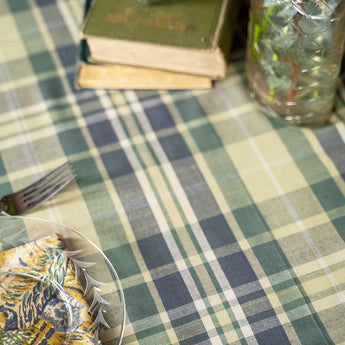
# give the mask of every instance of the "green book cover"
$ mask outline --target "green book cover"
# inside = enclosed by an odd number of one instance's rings
[[[192,89],[208,88],[212,87],[212,80],[208,78],[168,72],[153,70],[149,70],[138,67],[132,67],[106,63],[100,64],[90,61],[90,51],[86,39],[80,39],[78,67],[75,82],[76,89],[87,88],[134,89]],[[92,0],[86,0],[84,18],[86,15]],[[171,0],[175,2],[180,0]]]
[[[93,2],[84,27],[84,35],[152,43],[166,45],[208,50],[213,48],[221,25],[223,11],[225,11],[228,0],[185,0],[173,2],[161,3],[149,6],[144,6],[136,0],[97,0]]]
[[[149,68],[164,69],[170,71],[206,76],[215,79],[224,78],[226,71],[226,61],[230,48],[233,30],[235,25],[238,6],[236,0],[179,0],[159,2],[151,5],[143,5],[137,0],[94,0],[87,15],[82,32],[82,37],[87,40],[90,50],[90,61],[122,64]]]

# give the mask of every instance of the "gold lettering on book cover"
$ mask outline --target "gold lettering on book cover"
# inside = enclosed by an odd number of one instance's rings
[[[152,13],[145,9],[138,9],[129,7],[125,9],[124,14],[116,13],[110,13],[106,15],[105,20],[109,22],[116,23],[126,23],[136,25],[141,25],[151,27],[180,31],[192,30],[194,29],[194,25],[183,23],[179,14],[167,13],[163,11]]]

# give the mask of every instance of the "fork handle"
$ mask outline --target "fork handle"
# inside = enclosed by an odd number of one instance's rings
[[[1,200],[0,203],[0,212],[7,212],[8,208],[7,204]]]
[[[5,195],[0,201],[0,212],[3,212],[10,215],[14,215],[15,213],[15,208],[12,200],[8,198]]]

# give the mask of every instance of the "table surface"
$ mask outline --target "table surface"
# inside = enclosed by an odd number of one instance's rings
[[[265,116],[248,94],[245,83],[243,59],[231,62],[228,69],[228,77],[211,90],[195,91],[135,91],[75,90],[74,85],[83,3],[77,0],[6,0],[0,2],[0,185],[2,194],[21,188],[67,160],[71,161],[78,176],[66,189],[30,215],[61,222],[73,226],[100,245],[117,270],[121,279],[127,304],[127,322],[123,344],[257,344],[268,345],[301,344],[306,345],[345,344],[345,106],[338,97],[330,126],[314,130],[289,127]]]

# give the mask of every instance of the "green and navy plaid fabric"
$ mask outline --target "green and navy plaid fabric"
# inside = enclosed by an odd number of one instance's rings
[[[0,188],[2,195],[25,186],[66,160],[71,161],[78,177],[70,186],[31,215],[62,222],[75,227],[100,246],[116,268],[121,279],[127,304],[127,323],[123,343],[146,345],[182,344],[281,345],[345,345],[345,108],[339,99],[330,125],[314,130],[289,127],[266,117],[250,97],[245,84],[243,58],[229,64],[228,77],[211,90],[195,91],[136,91],[74,90],[83,2],[76,0],[1,0],[0,5]],[[113,344],[112,331],[108,331],[107,345]]]

